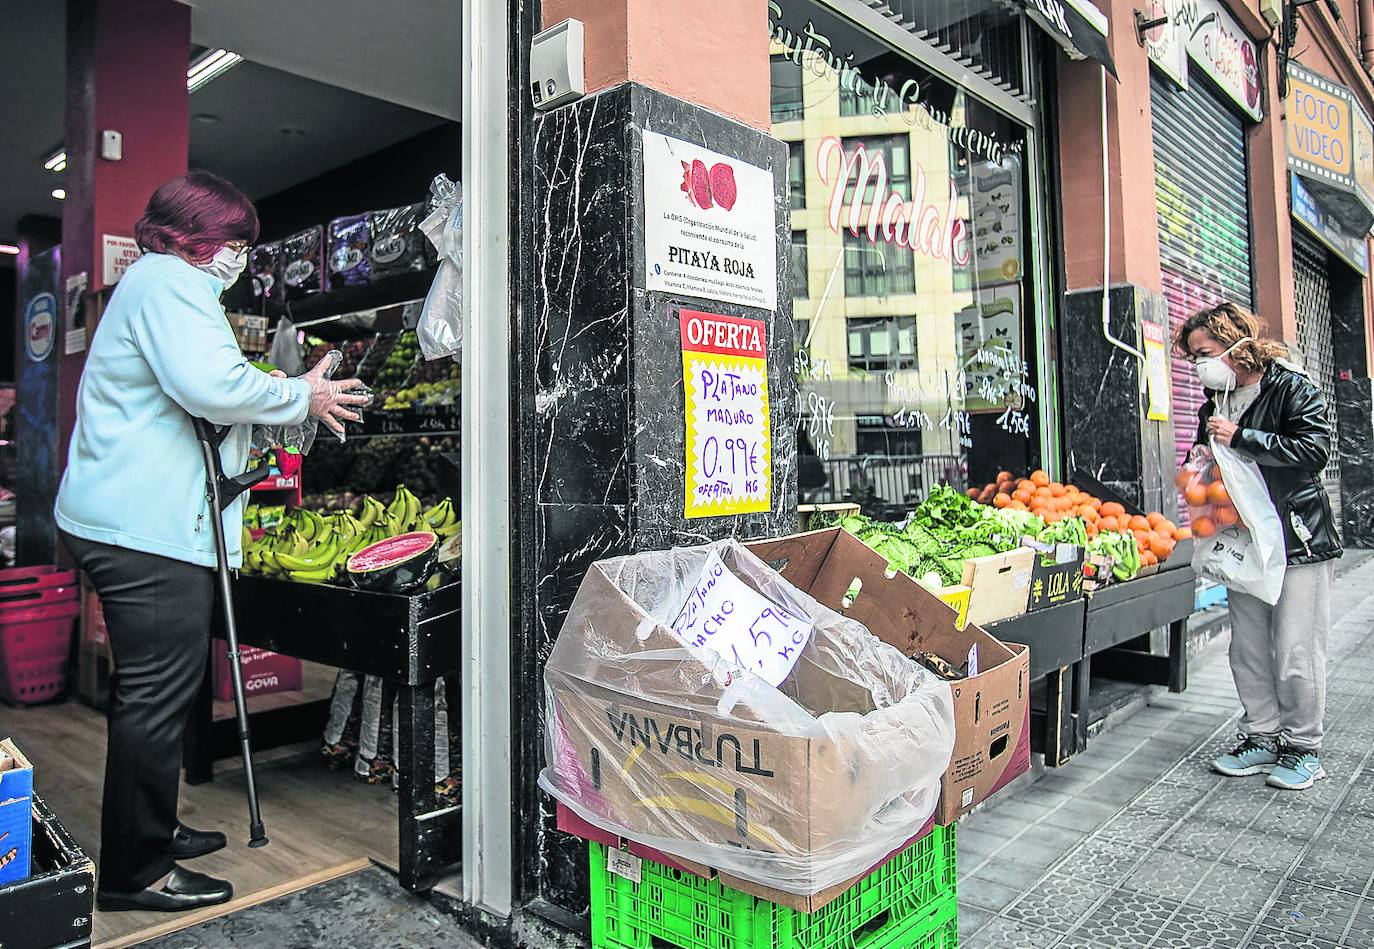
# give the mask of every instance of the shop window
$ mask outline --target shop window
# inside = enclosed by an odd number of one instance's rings
[[[873,372],[915,369],[917,365],[915,316],[849,319],[847,326],[848,346],[848,363],[851,368]]]
[[[791,257],[793,298],[809,298],[809,258],[806,232],[802,230],[793,230],[791,237]]]
[[[802,67],[787,56],[776,55],[771,57],[771,119],[775,123],[801,119],[804,113]]]
[[[804,209],[806,205],[806,193],[804,151],[803,142],[792,142],[788,144],[789,150],[789,166],[790,208],[794,210]]]
[[[883,297],[915,293],[914,256],[911,251],[888,243],[871,243],[863,233],[857,236],[844,231],[845,278],[845,294],[851,297]]]
[[[808,347],[808,343],[811,327],[811,321],[808,319],[794,319],[793,323],[794,329],[794,349],[799,352],[805,351]]]
[[[826,470],[807,490],[808,501],[858,502],[865,514],[898,521],[938,483],[986,483],[1004,469],[1024,474],[1040,466],[1043,413],[1054,410],[1036,388],[1042,355],[1040,293],[1028,268],[1038,231],[1026,210],[1031,209],[1027,130],[1005,112],[870,36],[862,39],[830,3],[819,0],[776,0],[770,4],[775,107],[797,100],[795,71],[779,61],[787,53],[799,54],[807,108],[804,124],[790,118],[772,133],[788,142],[794,246],[792,256],[798,384],[806,435]],[[976,13],[993,39],[1020,42],[1021,17],[1014,12]],[[972,233],[950,222],[951,193]],[[1014,72],[1024,65],[1017,51]]]
[[[906,134],[866,137],[851,137],[843,140],[846,154],[853,154],[862,147],[870,156],[881,155],[886,169],[888,188],[907,199],[911,199],[910,137]],[[876,195],[877,182],[873,182],[863,197],[863,204],[867,206],[883,198]],[[855,184],[851,180],[845,192],[846,202],[853,202]]]

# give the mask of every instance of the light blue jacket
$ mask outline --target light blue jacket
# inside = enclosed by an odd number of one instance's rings
[[[191,415],[234,428],[221,447],[222,465],[229,476],[246,469],[252,423],[278,425],[301,423],[309,411],[309,386],[303,380],[273,378],[246,362],[219,301],[223,282],[175,256],[149,253],[132,264],[117,286],[99,322],[79,386],[76,422],[55,509],[57,525],[64,531],[89,540],[206,566],[216,563],[203,459],[191,423]],[[240,566],[242,512],[247,500],[242,499],[223,514],[231,566]]]

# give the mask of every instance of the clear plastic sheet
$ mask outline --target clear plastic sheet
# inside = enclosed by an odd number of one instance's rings
[[[577,594],[545,671],[545,767],[539,780],[543,788],[591,824],[680,858],[788,893],[811,895],[861,875],[919,832],[933,813],[955,740],[951,687],[866,630],[797,589],[733,540],[603,561],[591,567]],[[669,629],[713,549],[738,578],[785,609],[814,623],[814,632],[789,676],[777,689],[706,650],[685,647]]]
[[[463,336],[463,216],[462,189],[444,175],[438,175],[431,186],[431,212],[419,226],[438,253],[439,266],[425,301],[417,329],[418,339],[422,353],[428,360],[461,355]]]
[[[1258,465],[1234,450],[1211,439],[1210,446],[1195,446],[1184,469],[1192,473],[1184,493],[1196,484],[1222,482],[1239,519],[1234,523],[1213,522],[1209,535],[1198,533],[1202,518],[1194,517],[1193,528],[1197,539],[1192,564],[1196,573],[1274,606],[1280,596],[1286,571],[1286,547],[1282,525]]]

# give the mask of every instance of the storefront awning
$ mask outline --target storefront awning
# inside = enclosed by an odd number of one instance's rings
[[[1374,223],[1374,124],[1348,88],[1290,62],[1288,66],[1288,103],[1286,127],[1289,169],[1303,178],[1308,191],[1317,197],[1335,223],[1350,235],[1364,235]]]
[[[1088,0],[1013,0],[1017,5],[1024,9],[1032,21],[1041,27],[1073,58],[1088,58],[1101,63],[1114,78],[1118,78],[1108,42],[1108,22],[1104,14]]]

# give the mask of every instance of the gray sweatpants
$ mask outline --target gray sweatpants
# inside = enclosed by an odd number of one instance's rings
[[[1329,560],[1320,563],[1287,567],[1279,603],[1272,607],[1257,598],[1233,590],[1228,593],[1232,633],[1229,655],[1233,678],[1245,711],[1242,731],[1251,736],[1277,738],[1300,748],[1319,750],[1322,741],[1326,694],[1326,660],[1329,623],[1329,599],[1336,562]]]

